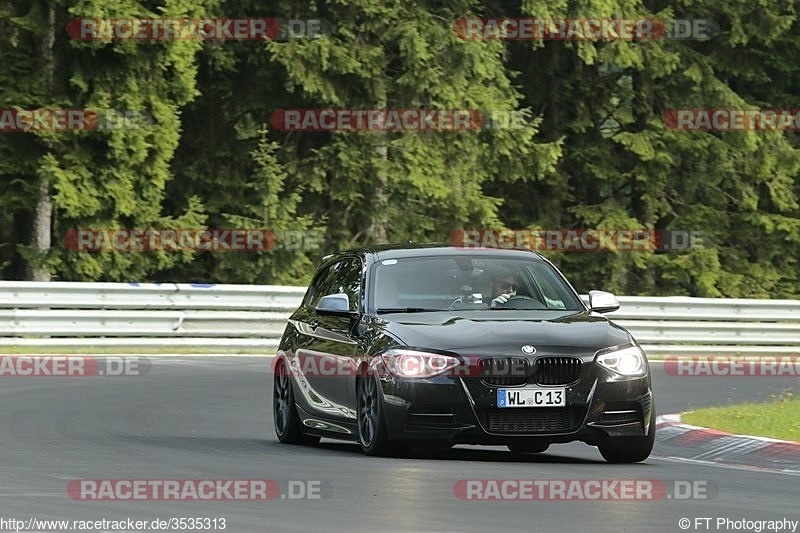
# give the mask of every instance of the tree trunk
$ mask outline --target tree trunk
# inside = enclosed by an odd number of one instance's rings
[[[51,247],[53,206],[50,191],[50,184],[48,178],[42,178],[37,193],[36,205],[32,225],[32,247],[37,254],[29,268],[29,279],[33,281],[50,281],[51,277],[48,266],[42,261]],[[47,73],[48,94],[53,95],[55,87],[54,81],[55,69],[54,47],[56,32],[56,14],[54,2],[48,2],[48,28],[47,33],[42,43],[41,50]]]
[[[49,250],[51,246],[52,204],[49,188],[49,184],[47,180],[43,180],[40,184],[35,212],[32,224],[32,246],[40,257],[35,258],[34,263],[30,269],[30,280],[35,281],[50,281],[51,278],[49,270],[46,264],[40,263],[40,261]]]
[[[368,239],[371,244],[384,244],[388,242],[389,208],[389,188],[387,171],[388,163],[388,144],[386,132],[374,132],[378,139],[378,143],[375,149],[379,159],[375,174],[375,187],[372,200],[370,229],[368,233]],[[384,80],[377,84],[377,108],[386,109],[388,105],[388,99]]]

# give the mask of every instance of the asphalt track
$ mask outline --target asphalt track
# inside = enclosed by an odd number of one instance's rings
[[[607,465],[595,449],[580,443],[554,446],[542,455],[514,456],[500,448],[459,447],[444,453],[399,459],[366,458],[353,444],[325,440],[316,448],[279,445],[273,433],[271,417],[271,378],[269,360],[255,357],[187,357],[154,359],[148,375],[135,377],[38,378],[0,377],[0,459],[0,518],[80,520],[147,520],[186,517],[226,518],[226,532],[291,531],[518,531],[679,531],[680,518],[711,517],[710,527],[687,531],[734,531],[716,528],[716,518],[759,520],[800,519],[799,494],[800,476],[695,464],[659,456],[658,443],[653,455],[644,465]],[[145,501],[123,502],[73,501],[66,492],[68,481],[81,478],[228,479],[321,480],[328,489],[324,499],[256,501]],[[456,480],[503,478],[697,480],[717,484],[720,493],[708,500],[608,501],[462,501],[453,496]],[[658,362],[653,364],[656,401],[660,413],[677,412],[693,407],[761,399],[790,388],[798,390],[797,378],[669,377]]]

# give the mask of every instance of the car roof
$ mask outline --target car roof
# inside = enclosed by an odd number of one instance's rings
[[[403,244],[394,244],[378,245],[348,250],[324,257],[324,262],[346,256],[358,255],[363,256],[372,255],[376,261],[424,256],[424,257],[447,256],[457,254],[471,255],[478,254],[484,255],[495,254],[499,257],[533,259],[543,260],[544,258],[538,253],[528,249],[515,249],[480,247],[463,247],[440,243],[407,243]]]

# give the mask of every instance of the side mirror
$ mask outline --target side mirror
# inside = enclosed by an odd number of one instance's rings
[[[589,307],[591,311],[602,313],[606,313],[615,311],[619,309],[620,305],[615,295],[609,292],[597,290],[589,291]]]
[[[350,308],[348,294],[340,293],[323,296],[319,301],[315,309],[318,313],[323,315],[346,316],[350,316]]]

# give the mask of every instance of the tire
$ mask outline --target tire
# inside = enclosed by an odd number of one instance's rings
[[[390,456],[400,454],[403,450],[402,443],[389,440],[387,434],[384,408],[380,382],[374,373],[368,372],[357,380],[356,388],[357,406],[357,425],[358,441],[364,453],[369,456]]]
[[[647,436],[637,437],[624,437],[610,438],[598,445],[600,453],[607,462],[612,463],[634,463],[643,461],[647,459],[651,453],[654,446],[656,429],[655,428],[655,410],[651,415],[651,419]]]
[[[273,385],[273,420],[275,431],[279,441],[286,444],[311,445],[317,444],[321,438],[315,436],[307,435],[302,432],[302,423],[299,417],[295,403],[290,373],[286,366],[285,361],[281,360],[275,366]]]
[[[508,446],[509,450],[513,453],[541,453],[546,451],[549,447],[549,443],[541,444],[516,443],[514,444],[509,444]]]

